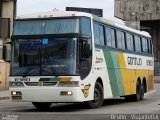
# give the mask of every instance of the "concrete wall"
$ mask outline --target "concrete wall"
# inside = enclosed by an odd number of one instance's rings
[[[3,34],[4,35],[0,34],[0,90],[7,89],[8,89],[9,81],[8,82],[9,70],[9,63],[5,62],[4,61],[2,57],[3,53],[3,47],[7,41],[8,42],[11,41],[10,37],[12,33],[13,29],[13,21],[16,15],[16,0],[0,0],[1,4],[2,3],[0,7],[1,7],[0,10],[1,8],[0,20],[1,24],[0,25],[0,29]],[[10,52],[8,52],[6,54],[8,58],[10,56]],[[7,51],[10,51],[10,47],[7,47]],[[7,46],[9,46],[8,44]]]
[[[10,36],[12,34],[13,28],[13,20],[15,17],[16,13],[14,12],[16,11],[15,8],[16,10],[15,5],[15,0],[8,0],[5,2],[3,2],[2,9],[2,18],[10,18]]]
[[[10,64],[5,62],[2,60],[0,60],[0,90],[8,89],[9,87],[9,83],[8,78],[9,74]]]
[[[121,19],[126,21],[127,25],[131,27],[136,29],[140,29],[139,24],[140,21],[143,20],[149,20],[147,21],[154,20],[160,20],[160,0],[115,0],[115,17],[117,17]]]
[[[115,0],[115,16],[120,17],[122,19],[131,21],[130,20],[134,21],[132,20],[139,20],[137,19],[144,20],[156,20],[160,19],[160,0]]]

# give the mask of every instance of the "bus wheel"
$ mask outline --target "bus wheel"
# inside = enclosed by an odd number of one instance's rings
[[[144,98],[144,90],[145,92],[144,88],[145,90],[144,83],[142,83],[141,88],[141,93],[140,100],[143,100]]]
[[[40,110],[44,109],[48,109],[51,105],[53,103],[47,102],[32,102],[32,104],[38,109],[42,109]]]
[[[104,95],[103,92],[103,88],[100,83],[96,82],[95,88],[94,91],[94,100],[90,101],[88,101],[86,102],[89,107],[92,108],[97,108],[101,106],[102,106],[103,102]]]
[[[140,82],[138,80],[136,87],[136,93],[137,94],[133,95],[133,100],[138,102],[139,101],[140,101],[142,94],[142,92],[141,87],[142,89]]]

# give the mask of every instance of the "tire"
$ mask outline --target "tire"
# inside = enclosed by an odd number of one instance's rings
[[[38,109],[43,110],[48,109],[51,105],[53,103],[47,102],[32,102],[33,106],[34,106]]]
[[[96,82],[94,92],[94,100],[90,101],[87,101],[86,103],[89,108],[97,108],[101,107],[103,103],[104,93],[103,92],[103,88],[100,83]]]
[[[144,99],[144,95],[145,89],[144,83],[142,83],[141,88],[141,93],[140,100],[143,100]]]
[[[137,94],[133,95],[133,100],[137,102],[141,100],[141,95],[142,95],[141,91],[142,93],[141,88],[142,88],[140,82],[138,80],[136,87],[136,93]]]

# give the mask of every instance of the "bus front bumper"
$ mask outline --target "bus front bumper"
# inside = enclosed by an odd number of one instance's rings
[[[15,101],[32,102],[60,102],[58,103],[65,102],[82,102],[86,100],[83,100],[84,96],[82,90],[81,91],[80,87],[28,87],[26,88],[10,88],[11,100]]]

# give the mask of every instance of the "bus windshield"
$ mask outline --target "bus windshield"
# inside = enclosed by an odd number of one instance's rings
[[[68,18],[63,18],[41,19],[26,19],[16,20],[14,24],[14,29],[12,37],[13,44],[12,47],[12,51],[11,74],[13,76],[68,76],[77,75],[86,76],[89,74],[91,67],[92,48],[91,41],[91,25],[90,18],[84,17],[79,18],[75,17],[66,17]]]
[[[77,42],[77,38],[45,38],[41,39],[20,39],[14,40],[12,57],[11,74],[11,75],[22,76],[35,76],[42,75],[51,76],[56,75],[75,75],[77,74],[76,61]]]

